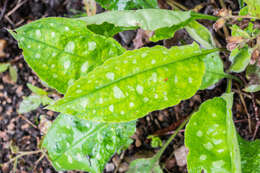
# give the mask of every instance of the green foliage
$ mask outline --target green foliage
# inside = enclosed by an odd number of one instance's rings
[[[38,108],[40,105],[41,103],[44,107],[45,106],[49,104],[52,104],[54,101],[48,97],[47,96],[31,95],[29,96],[24,98],[22,102],[20,104],[18,111],[20,114],[29,112],[33,110]]]
[[[156,147],[161,147],[162,146],[162,142],[160,138],[156,136],[148,136],[148,140],[149,139],[153,140],[151,142],[151,146],[155,148]]]
[[[16,67],[12,66],[9,66],[9,72],[12,82],[13,80],[16,84],[18,77],[18,76]]]
[[[229,58],[232,63],[230,69],[230,71],[235,72],[241,72],[245,70],[249,63],[250,62],[252,49],[247,46],[244,47],[240,49],[239,48],[233,49],[231,53]]]
[[[242,167],[242,172],[245,173],[259,173],[260,171],[260,140],[257,140],[252,142],[246,141],[240,137],[239,138],[239,144],[241,153]]]
[[[46,96],[49,94],[44,90],[42,89],[32,85],[33,84],[27,83],[27,86],[32,92],[41,96]]]
[[[55,120],[44,139],[43,143],[43,147],[48,150],[48,155],[52,163],[56,170],[81,170],[90,172],[94,173],[98,173],[102,172],[106,163],[115,152],[120,152],[120,150],[127,147],[132,141],[129,137],[135,132],[135,121],[131,122],[123,123],[101,123],[79,119],[73,116],[62,114],[60,114],[56,120]]]
[[[56,88],[60,93],[65,93],[69,85],[82,76],[86,75],[89,71],[93,70],[96,66],[101,64],[108,58],[122,54],[124,50],[115,40],[94,34],[87,29],[84,22],[78,20],[63,18],[46,18],[33,22],[32,22],[15,30],[17,33],[11,32],[14,37],[18,40],[19,47],[23,49],[23,53],[26,61],[39,77],[51,87]]]
[[[244,89],[246,92],[256,92],[260,91],[260,67],[256,65],[249,65],[246,70],[246,76],[249,81],[249,85]]]
[[[260,0],[245,0],[243,1],[247,4],[248,8],[248,14],[251,16],[260,18]]]
[[[223,63],[220,57],[218,52],[217,52],[209,54],[205,59],[204,57],[203,62],[204,60],[206,70],[200,89],[205,89],[211,86],[216,83],[226,75],[223,70]],[[203,47],[207,49],[217,48],[216,47],[213,37],[212,36],[212,35],[208,29],[199,23],[195,21],[191,21],[185,28],[191,37],[199,43]]]
[[[88,26],[87,27],[92,31],[99,34],[108,36],[112,36],[119,32],[126,30],[130,30],[138,28],[141,28],[145,30],[154,31],[154,35],[149,39],[152,41],[156,41],[172,37],[174,34],[174,32],[182,28],[186,25],[191,21],[195,19],[202,18],[207,18],[209,16],[197,15],[189,11],[185,12],[179,11],[175,11],[156,9],[142,9],[144,10],[128,11],[115,11],[102,13],[97,15],[88,17],[84,17],[80,19],[86,22]]]
[[[217,50],[210,50],[202,51],[197,44],[187,45],[188,46],[173,47],[169,49],[159,46],[151,48],[143,48],[136,50],[127,52],[121,56],[112,58],[108,60],[102,65],[96,68],[85,77],[81,78],[70,87],[64,98],[47,108],[59,112],[66,113],[90,120],[112,122],[130,121],[142,117],[151,111],[165,108],[177,104],[182,100],[189,98],[195,94],[200,87],[205,68],[202,60],[206,55]]]
[[[8,63],[2,63],[4,64],[0,64],[0,73],[4,72],[5,71],[9,68],[10,64]]]
[[[157,0],[133,0],[135,1],[129,0],[96,0],[103,8],[110,10],[129,10],[134,9],[151,8],[158,8]]]
[[[154,162],[154,156],[153,158],[145,159],[138,159],[131,162],[129,169],[127,172],[128,173],[163,173],[163,171],[162,171],[158,162]]]
[[[20,114],[29,112],[36,109],[42,104],[44,106],[55,103],[54,102],[54,100],[53,100],[47,96],[48,94],[48,93],[40,88],[39,88],[28,83],[27,84],[28,88],[35,94],[33,94],[29,96],[24,98],[22,102],[20,104],[18,111]]]
[[[241,172],[240,163],[240,155],[237,141],[235,128],[232,119],[232,114],[231,110],[233,101],[232,100],[233,94],[229,94],[222,97],[224,98],[216,97],[203,103],[200,107],[199,111],[193,114],[185,130],[185,144],[189,149],[189,153],[187,158],[188,166],[188,171],[194,173],[200,173],[203,169],[204,172],[219,173],[237,173]]]

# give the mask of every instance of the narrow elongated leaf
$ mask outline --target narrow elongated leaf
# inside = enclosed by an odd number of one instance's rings
[[[239,138],[239,144],[241,153],[242,167],[242,172],[245,173],[260,173],[260,140],[252,141],[253,142],[246,141],[240,137]]]
[[[207,57],[203,59],[205,64],[206,70],[200,89],[204,89],[209,87],[216,83],[225,76],[225,74],[223,70],[223,63],[220,57],[218,52],[217,52],[207,55]],[[213,37],[210,31],[205,27],[196,21],[191,21],[185,28],[191,37],[196,41],[203,47],[207,49],[217,48],[216,47]]]
[[[135,29],[140,27],[145,30],[154,31],[154,35],[149,39],[152,41],[156,41],[172,37],[175,31],[182,28],[186,25],[191,21],[195,19],[205,18],[209,18],[209,16],[201,15],[196,14],[189,11],[184,12],[182,11],[176,11],[157,9],[140,9],[142,10],[130,11],[132,10],[120,11],[115,11],[102,13],[97,15],[88,17],[84,17],[80,19],[86,22],[89,29],[94,32],[99,34],[108,36],[112,36],[121,31]]]
[[[27,83],[27,87],[34,93],[42,96],[46,96],[49,94],[44,90],[42,89],[32,85],[29,83]]]
[[[188,171],[192,173],[201,173],[201,171],[213,173],[241,173],[240,160],[240,156],[238,144],[236,135],[236,131],[232,119],[232,114],[231,110],[233,102],[232,98],[233,94],[223,95],[223,98],[217,97],[207,101],[202,104],[198,112],[192,115],[192,117],[189,123],[186,127],[185,134],[185,145],[189,148],[189,153],[187,159],[187,163]]]
[[[104,8],[110,10],[129,10],[134,9],[151,8],[158,8],[158,5],[157,0],[134,0],[136,1],[128,0],[95,0]]]
[[[2,63],[4,64],[0,64],[0,73],[1,73],[7,70],[10,65],[9,63]]]
[[[16,33],[11,33],[18,41],[19,47],[23,49],[23,53],[26,61],[30,66],[38,75],[40,78],[50,86],[58,90],[59,92],[64,93],[69,85],[70,85],[81,76],[85,75],[95,67],[101,64],[110,57],[122,54],[124,50],[116,41],[111,38],[107,38],[94,34],[87,29],[85,22],[72,19],[62,18],[45,18],[28,24],[16,29]]]
[[[81,118],[98,121],[108,121],[117,122],[134,120],[141,117],[154,110],[162,109],[177,104],[182,100],[189,98],[195,94],[201,84],[202,78],[204,74],[204,62],[200,59],[215,50],[211,50],[204,52],[200,50],[198,44],[186,45],[188,46],[173,47],[169,50],[163,47],[159,46],[151,48],[143,48],[133,51],[129,51],[121,56],[109,59],[103,65],[98,67],[86,76],[79,79],[74,85],[70,87],[64,98],[48,108],[56,111],[78,116]]]
[[[52,163],[56,170],[81,170],[90,172],[95,173],[99,173],[103,171],[105,165],[112,156],[115,153],[128,146],[132,141],[129,137],[135,132],[135,121],[131,122],[110,124],[93,122],[85,120],[80,120],[73,116],[62,114],[60,114],[51,127],[48,132],[44,139],[43,143],[43,147],[48,150],[48,155]]]
[[[251,52],[252,50],[246,46],[247,47],[244,47],[240,49],[237,48],[232,50],[232,51],[229,58],[232,63],[230,69],[233,72],[241,72],[245,70],[248,65],[250,61],[251,56]]]
[[[18,76],[16,67],[12,66],[9,66],[9,72],[12,82],[13,80],[16,84],[18,77]]]

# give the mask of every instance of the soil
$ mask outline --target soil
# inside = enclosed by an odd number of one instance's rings
[[[38,151],[44,133],[41,127],[40,118],[43,114],[47,122],[56,119],[57,113],[45,110],[41,107],[29,113],[19,114],[17,112],[19,105],[24,97],[32,93],[25,84],[29,83],[48,90],[40,81],[25,62],[22,55],[22,51],[18,48],[17,43],[5,29],[14,29],[27,23],[44,17],[55,16],[60,16],[73,17],[81,15],[85,15],[84,6],[81,0],[1,0],[0,5],[0,45],[2,42],[4,56],[0,56],[0,63],[10,63],[17,69],[18,79],[15,83],[11,79],[8,71],[0,74],[0,164],[4,164],[0,169],[0,173],[7,173],[15,171],[19,173],[36,172],[52,173],[56,172],[49,161],[45,157],[38,161],[41,156],[40,154],[34,154],[22,157],[18,161],[14,169],[14,163],[6,164],[11,158],[15,157],[17,151]],[[159,148],[152,148],[150,144],[151,140],[146,137],[152,134],[157,134],[164,142],[174,132],[183,119],[198,109],[199,105],[204,101],[224,93],[226,89],[227,81],[224,79],[215,85],[214,89],[199,91],[191,98],[182,102],[176,106],[159,111],[155,111],[138,120],[136,133],[133,137],[134,141],[127,150],[118,155],[113,156],[106,166],[104,172],[126,172],[130,161],[142,157],[150,157],[156,153]],[[257,122],[256,118],[259,107],[260,93],[243,93],[239,84],[235,84],[232,89],[235,93],[233,111],[235,124],[238,132],[242,137],[248,140],[256,139],[260,139],[260,130],[254,134]],[[129,49],[142,46],[151,46],[158,44],[168,47],[185,43],[190,43],[192,40],[184,30],[179,30],[173,38],[155,43],[139,42],[135,40],[136,36],[139,31],[129,31],[118,34],[115,38],[125,47]],[[171,143],[161,158],[161,165],[165,172],[183,173],[187,171],[185,166],[178,166],[174,151],[182,147],[184,139],[184,134],[182,130]],[[198,0],[187,0],[185,1],[177,1],[187,8],[191,9],[200,5],[203,7],[198,11],[207,14],[213,14],[215,8],[221,8],[218,0],[215,5],[207,5],[210,0],[206,1]],[[238,1],[224,0],[226,6],[234,12],[238,12]],[[221,46],[225,48],[226,44],[222,29],[214,34]],[[222,52],[222,56],[226,69],[229,64],[227,60],[228,55]],[[170,9],[165,0],[159,0],[160,7]],[[212,22],[202,22],[213,32]],[[240,79],[246,83],[245,74],[236,74]],[[60,97],[56,93],[52,97]],[[104,11],[99,6],[98,11]],[[248,21],[243,21],[240,23],[248,23]],[[66,171],[72,173],[78,171]],[[248,115],[251,119],[249,124]]]

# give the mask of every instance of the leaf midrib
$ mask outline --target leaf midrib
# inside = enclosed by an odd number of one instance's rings
[[[127,79],[147,72],[156,70],[156,69],[164,67],[175,63],[185,61],[193,58],[197,56],[198,60],[200,57],[201,56],[206,55],[210,53],[215,52],[218,49],[213,49],[204,51],[206,53],[198,53],[192,56],[185,58],[184,58],[180,60],[176,60],[172,62],[153,67],[153,68],[146,69],[146,70],[131,74],[121,78],[113,81],[98,88],[92,91],[87,94],[79,96],[80,97],[72,98],[73,100],[74,101],[93,94],[94,93],[102,89],[110,86],[123,80],[125,80]],[[55,104],[49,107],[47,108],[51,108],[55,107]],[[113,57],[109,59],[109,60],[117,58],[118,57]],[[69,103],[70,101],[66,103],[61,104],[64,105],[65,105]],[[201,59],[200,61],[203,63],[204,63]],[[102,67],[96,67],[99,69]],[[89,73],[90,75],[93,71]],[[65,96],[66,97],[67,93]],[[208,51],[209,53],[207,53]],[[87,78],[86,76],[85,78]],[[69,90],[68,91],[69,93]]]

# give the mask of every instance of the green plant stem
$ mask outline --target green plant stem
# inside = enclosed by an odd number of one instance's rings
[[[231,93],[232,84],[232,80],[230,79],[228,79],[227,87],[226,91],[227,93]]]
[[[36,154],[41,153],[43,153],[43,150],[38,150],[36,151],[21,152],[18,153],[21,153],[10,160],[6,163],[4,164],[8,164],[18,159],[23,156],[28,155]]]
[[[180,126],[179,126],[175,132],[167,141],[163,146],[161,150],[158,152],[154,158],[154,163],[159,160],[161,156],[170,143],[175,137],[184,126],[185,126],[189,119],[189,117],[185,119]]]

